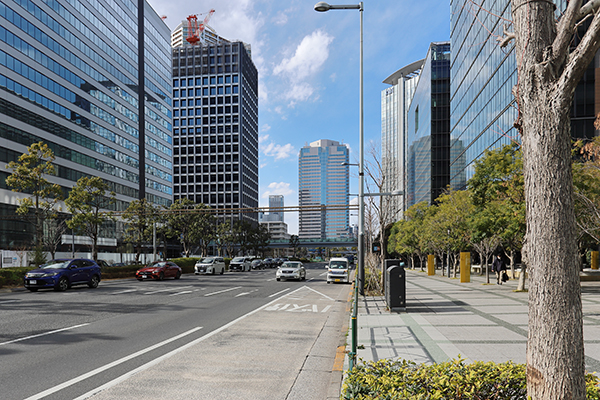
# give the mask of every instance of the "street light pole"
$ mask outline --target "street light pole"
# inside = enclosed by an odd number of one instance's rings
[[[365,209],[364,194],[364,119],[363,96],[363,1],[356,5],[331,5],[322,1],[314,5],[314,9],[319,12],[325,12],[334,9],[358,9],[360,13],[360,66],[359,73],[360,77],[359,92],[359,155],[360,159],[359,164],[359,209],[358,254],[358,259],[357,282],[355,290],[355,295],[354,308],[352,318],[352,348],[350,356],[350,369],[352,369],[356,360],[356,345],[358,294],[364,295],[364,244],[365,246],[364,237],[364,213]]]

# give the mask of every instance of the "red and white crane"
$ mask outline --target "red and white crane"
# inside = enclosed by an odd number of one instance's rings
[[[212,9],[207,13],[191,15],[187,17],[188,23],[188,35],[186,39],[191,45],[197,44],[201,40],[200,37],[205,28],[206,25],[216,10]],[[202,23],[198,23],[198,16],[206,15]]]

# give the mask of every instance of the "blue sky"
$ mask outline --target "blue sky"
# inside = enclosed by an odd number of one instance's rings
[[[181,0],[148,0],[156,12],[167,17],[164,21],[172,30],[190,14],[203,14],[214,8],[215,12],[209,24],[220,35],[231,40],[241,40],[251,44],[253,60],[259,71],[259,130],[260,140],[259,200],[261,206],[267,206],[269,193],[285,195],[285,206],[298,205],[298,152],[305,144],[321,139],[335,140],[348,144],[351,150],[350,157],[353,163],[358,161],[359,122],[359,10],[331,10],[325,13],[316,12],[313,8],[317,0],[197,0],[192,2]],[[381,132],[380,93],[388,86],[381,82],[398,69],[425,56],[430,42],[449,40],[450,16],[450,4],[437,0],[364,0],[364,98],[365,148],[372,141],[379,147]],[[298,233],[298,214],[289,213],[284,217],[291,233]],[[358,193],[356,173],[351,174],[351,193]],[[330,4],[359,4],[348,0],[338,2],[331,0]]]

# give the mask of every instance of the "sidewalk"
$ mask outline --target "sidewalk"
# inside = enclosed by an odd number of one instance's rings
[[[358,361],[376,361],[384,358],[395,359],[402,358],[421,363],[437,363],[461,357],[467,362],[484,361],[525,363],[528,319],[528,292],[515,292],[518,280],[510,280],[502,285],[497,285],[495,276],[490,276],[491,284],[487,285],[485,276],[471,275],[471,283],[460,283],[460,279],[452,279],[439,275],[429,276],[425,273],[406,269],[406,312],[392,313],[388,312],[384,297],[359,297],[357,355]],[[600,371],[600,282],[582,282],[586,368],[590,372]],[[349,369],[347,356],[344,370]],[[352,344],[348,343],[347,351]]]

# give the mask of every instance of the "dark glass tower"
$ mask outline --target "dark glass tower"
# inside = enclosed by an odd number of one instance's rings
[[[203,203],[215,209],[236,209],[218,214],[223,217],[259,222],[257,213],[239,209],[258,208],[258,75],[247,46],[241,42],[229,42],[225,40],[219,43],[172,48],[173,72],[174,199],[187,198],[197,203]]]

